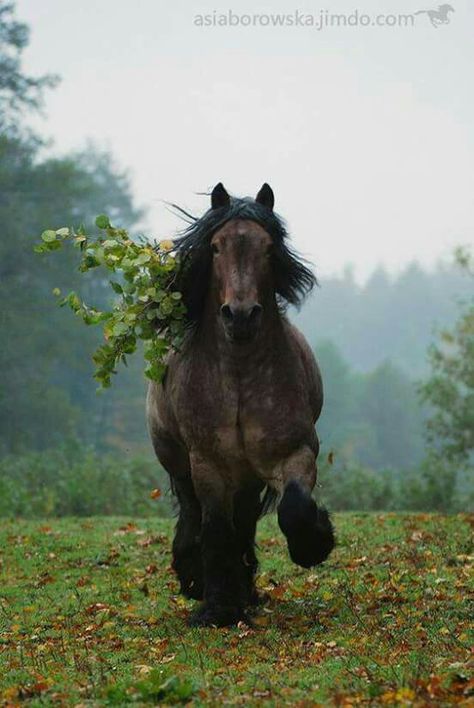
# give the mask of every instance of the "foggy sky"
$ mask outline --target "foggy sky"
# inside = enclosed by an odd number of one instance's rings
[[[144,227],[154,237],[168,237],[181,225],[160,200],[172,200],[197,213],[208,207],[206,198],[197,195],[222,180],[232,193],[254,195],[264,180],[275,190],[277,210],[286,218],[297,247],[315,262],[320,276],[338,271],[350,261],[361,278],[380,262],[395,271],[414,258],[429,266],[459,243],[473,242],[474,144],[473,59],[474,6],[466,0],[455,0],[451,24],[434,29],[423,14],[412,28],[325,28],[297,27],[201,28],[192,23],[196,14],[233,11],[237,13],[291,13],[296,9],[317,15],[330,4],[297,4],[293,0],[256,3],[215,4],[154,0],[18,0],[18,17],[32,25],[32,42],[26,53],[26,68],[33,73],[60,73],[63,82],[48,97],[45,119],[34,122],[42,133],[55,139],[55,153],[80,148],[89,139],[112,150],[120,165],[131,169],[137,203],[150,207]],[[361,0],[360,4],[331,0],[330,12],[403,13],[438,5],[407,0]]]

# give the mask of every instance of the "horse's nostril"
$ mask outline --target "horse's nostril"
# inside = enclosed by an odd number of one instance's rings
[[[249,316],[249,320],[253,320],[257,318],[261,313],[263,308],[260,304],[256,304],[250,309]]]
[[[237,306],[230,304],[225,304],[221,306],[221,316],[226,323],[241,327],[255,322],[262,311],[262,306],[258,303],[249,307],[241,306]]]
[[[226,304],[221,307],[221,311],[222,317],[226,320],[230,322],[233,318],[233,313],[231,307]]]

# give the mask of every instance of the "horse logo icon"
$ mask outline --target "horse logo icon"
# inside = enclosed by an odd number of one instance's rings
[[[433,27],[437,28],[441,25],[450,24],[450,14],[455,12],[454,8],[448,4],[444,4],[439,6],[437,10],[421,10],[414,13],[416,15],[426,14],[428,17]]]

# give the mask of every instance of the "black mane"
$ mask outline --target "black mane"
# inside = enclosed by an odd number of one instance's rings
[[[174,242],[176,254],[181,264],[175,284],[182,294],[184,303],[187,309],[187,317],[190,323],[197,323],[201,317],[211,276],[212,260],[211,240],[214,234],[228,222],[235,219],[251,220],[261,225],[273,240],[272,258],[272,267],[278,304],[284,310],[287,304],[299,306],[317,283],[316,278],[312,272],[287,244],[288,234],[283,219],[266,207],[249,198],[231,198],[229,205],[221,208],[208,210],[202,217],[197,218],[178,208],[190,224]]]

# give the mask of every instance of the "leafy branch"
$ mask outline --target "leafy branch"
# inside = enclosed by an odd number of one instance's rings
[[[80,271],[84,273],[101,266],[114,273],[122,274],[121,282],[110,280],[110,286],[117,297],[110,310],[99,310],[86,304],[75,292],[71,292],[60,300],[60,306],[67,306],[88,325],[102,325],[105,341],[92,356],[96,366],[94,377],[104,389],[111,385],[111,378],[120,362],[127,364],[127,356],[135,352],[139,339],[144,341],[145,375],[152,380],[161,381],[166,370],[166,359],[170,351],[178,349],[183,341],[185,326],[185,309],[181,294],[174,286],[178,263],[172,252],[173,242],[167,239],[154,246],[146,242],[137,243],[130,238],[126,230],[112,226],[107,216],[101,214],[95,221],[101,233],[97,236],[89,236],[81,229],[77,231],[66,227],[55,230],[45,230],[41,236],[42,241],[34,250],[42,255],[61,249],[66,242],[72,243],[81,253]],[[56,296],[61,297],[60,289],[56,288],[52,291]]]

